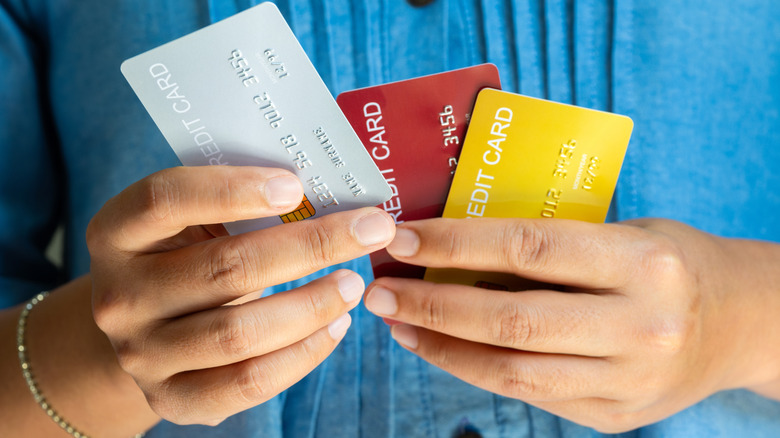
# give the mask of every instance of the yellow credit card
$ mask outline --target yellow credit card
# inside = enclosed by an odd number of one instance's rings
[[[633,126],[629,117],[524,96],[494,89],[485,89],[479,92],[442,217],[457,218],[498,217],[503,218],[561,218],[603,223],[607,214]],[[474,285],[491,289],[514,289],[526,284],[510,275],[445,269],[427,269],[425,279],[431,281]]]

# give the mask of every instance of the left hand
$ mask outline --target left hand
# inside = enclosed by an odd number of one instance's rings
[[[392,327],[392,336],[403,346],[429,362],[474,385],[499,394],[523,400],[565,418],[607,432],[621,432],[663,419],[718,391],[738,387],[759,387],[776,381],[780,368],[775,347],[780,339],[780,294],[771,285],[777,282],[776,266],[780,261],[780,245],[720,238],[670,220],[646,219],[617,224],[594,224],[568,220],[490,219],[434,219],[402,224],[387,251],[400,261],[417,265],[508,273],[560,287],[516,292],[501,292],[460,285],[431,283],[414,279],[380,278],[370,285],[364,301],[369,311],[401,323]]]

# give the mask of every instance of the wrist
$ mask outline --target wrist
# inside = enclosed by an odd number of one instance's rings
[[[727,291],[730,296],[727,305],[733,308],[730,314],[734,316],[728,325],[737,333],[735,354],[738,365],[733,368],[734,383],[723,389],[746,388],[766,397],[780,400],[780,347],[780,300],[780,291],[777,287],[780,282],[780,274],[776,268],[780,255],[780,245],[766,242],[731,239],[723,239],[728,241],[725,246],[732,256],[733,267],[730,271],[731,288]]]
[[[91,309],[91,285],[88,277],[83,277],[55,291],[31,312],[28,319],[27,338],[28,359],[35,371],[37,388],[45,395],[49,405],[78,430],[93,436],[132,436],[152,426],[158,419],[148,406],[142,393],[131,377],[119,367],[110,343],[93,321]],[[41,416],[39,421],[43,422],[47,415],[39,408]],[[32,401],[33,395],[27,394]]]

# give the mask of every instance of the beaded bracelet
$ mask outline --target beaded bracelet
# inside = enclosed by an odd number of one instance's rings
[[[37,387],[29,360],[27,356],[25,336],[28,315],[34,307],[48,296],[49,292],[41,292],[27,303],[23,308],[18,320],[17,329],[17,336],[16,340],[17,344],[18,355],[23,375],[29,389],[35,400],[48,416],[65,431],[76,438],[89,438],[89,436],[78,430],[66,421],[49,403]],[[145,435],[141,433],[134,436],[134,438],[140,438]]]

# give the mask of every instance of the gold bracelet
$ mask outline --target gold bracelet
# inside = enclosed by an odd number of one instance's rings
[[[78,430],[65,420],[49,403],[37,387],[29,360],[27,356],[25,336],[28,315],[34,307],[48,296],[49,292],[42,292],[25,304],[19,317],[17,327],[17,345],[18,355],[23,375],[29,389],[35,400],[48,416],[65,431],[76,438],[89,438],[89,436]],[[134,438],[140,438],[145,435],[141,433],[134,436]]]

